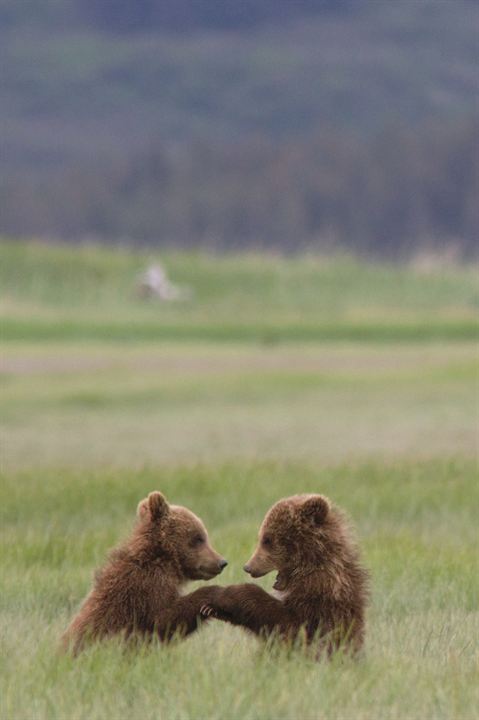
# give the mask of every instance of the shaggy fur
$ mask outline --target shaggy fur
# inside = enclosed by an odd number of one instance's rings
[[[203,606],[202,613],[205,617],[213,616],[236,625],[242,626],[258,635],[267,636],[275,633],[291,641],[303,632],[307,643],[317,642],[317,654],[330,653],[341,646],[354,652],[363,645],[368,574],[360,565],[358,551],[350,536],[346,521],[342,513],[331,505],[328,499],[320,495],[298,495],[278,501],[267,514],[260,529],[258,548],[243,569],[254,577],[260,577],[275,569],[278,573],[274,587],[274,596],[253,584],[240,584],[213,590],[213,600]]]
[[[181,595],[180,591],[186,580],[209,579],[220,573],[227,562],[210,546],[206,529],[201,520],[186,508],[168,504],[161,492],[153,492],[138,505],[138,522],[129,540],[111,553],[106,565],[96,574],[93,588],[62,638],[63,647],[77,653],[83,646],[86,639],[96,639],[120,633],[126,638],[134,634],[145,637],[157,634],[163,642],[175,635],[185,636],[198,628],[201,605],[211,597],[211,587],[203,587],[187,595]]]

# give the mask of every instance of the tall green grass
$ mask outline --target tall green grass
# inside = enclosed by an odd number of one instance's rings
[[[130,471],[43,471],[3,475],[0,500],[2,509],[2,718],[26,719],[131,717],[136,718],[419,718],[472,718],[479,696],[477,677],[478,596],[477,529],[478,484],[473,461],[446,461],[349,464],[320,469],[308,463],[228,463]],[[231,561],[220,583],[243,581],[242,564],[251,551],[262,515],[275,499],[298,491],[323,491],[346,509],[356,521],[365,562],[372,572],[372,599],[364,657],[355,662],[339,658],[331,664],[315,664],[300,652],[268,651],[242,631],[214,622],[186,641],[171,648],[156,646],[133,652],[123,651],[115,642],[92,648],[76,661],[57,654],[57,638],[88,588],[93,569],[101,562],[108,548],[129,533],[137,501],[153,488],[161,488],[171,500],[190,506],[204,518],[214,544]],[[271,577],[261,583],[270,588]]]

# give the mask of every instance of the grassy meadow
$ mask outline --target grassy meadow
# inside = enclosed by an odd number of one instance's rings
[[[173,280],[192,289],[191,300],[168,304],[139,301],[134,294],[135,279],[152,258],[146,253],[92,247],[70,248],[4,240],[0,246],[1,390],[1,656],[0,718],[7,720],[136,718],[195,719],[445,719],[473,720],[479,703],[479,566],[477,554],[478,462],[478,299],[476,269],[395,268],[337,259],[166,253],[161,256]],[[188,505],[206,521],[214,545],[230,562],[218,582],[240,582],[263,514],[278,497],[302,491],[322,491],[352,516],[373,581],[366,650],[362,659],[316,664],[300,652],[269,651],[241,631],[214,621],[184,643],[126,651],[115,642],[93,647],[75,660],[57,653],[58,638],[89,587],[92,575],[109,548],[129,533],[138,499],[159,488],[173,501]],[[258,582],[270,589],[272,576]]]

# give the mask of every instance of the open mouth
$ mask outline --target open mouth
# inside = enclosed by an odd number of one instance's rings
[[[284,591],[286,588],[286,578],[284,578],[278,571],[275,581],[272,588],[278,591]]]

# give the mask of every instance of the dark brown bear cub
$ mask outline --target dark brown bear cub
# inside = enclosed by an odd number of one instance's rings
[[[350,537],[346,521],[342,513],[331,505],[328,499],[320,495],[298,495],[278,501],[266,515],[259,532],[259,543],[255,552],[243,569],[254,577],[260,577],[273,570],[279,571],[274,586],[274,597],[255,584],[234,585],[214,590],[213,599],[202,608],[202,614],[207,617],[212,616],[246,628],[256,634],[266,636],[274,633],[293,641],[302,631],[307,643],[318,642],[318,655],[331,652],[342,646],[353,651],[359,650],[363,644],[368,575],[360,564],[357,548]]]
[[[180,590],[187,580],[210,579],[220,573],[227,563],[210,545],[206,529],[201,520],[186,508],[168,504],[161,492],[153,492],[137,506],[138,522],[129,541],[112,552],[106,564],[96,575],[93,588],[62,638],[63,646],[77,652],[81,649],[86,639],[95,639],[119,633],[126,637],[136,634],[148,637],[157,634],[161,640],[169,640],[175,634],[186,635],[197,629],[201,605],[210,598],[212,587],[203,587],[187,595],[181,595]]]

